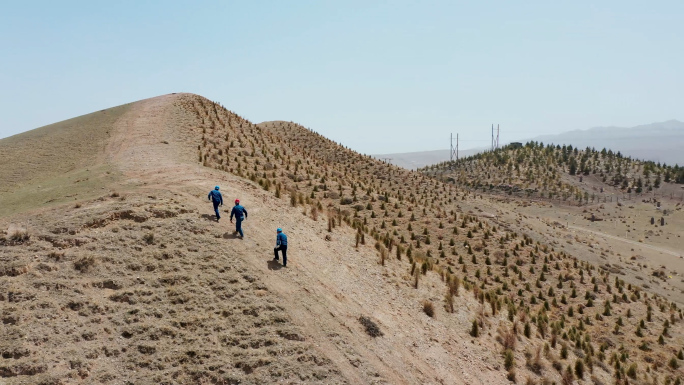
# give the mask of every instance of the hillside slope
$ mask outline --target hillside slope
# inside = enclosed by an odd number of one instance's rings
[[[94,197],[92,191],[99,188],[95,180],[105,180],[109,183],[119,180],[116,171],[104,162],[105,148],[114,130],[114,123],[130,110],[131,103],[89,114],[50,125],[0,140],[0,198],[3,203],[0,207],[0,215],[16,212],[38,205],[60,203],[79,197]]]
[[[684,184],[684,168],[677,165],[669,165],[630,158],[609,149],[597,150],[593,148],[577,149],[572,146],[548,145],[536,142],[529,142],[523,146],[508,145],[494,151],[481,153],[452,162],[445,162],[423,168],[421,172],[441,180],[454,182],[471,188],[498,193],[556,200],[582,202],[604,202],[612,196],[617,195],[616,199],[628,194],[678,198],[683,195],[679,185]]]
[[[282,383],[505,384],[511,381],[537,383],[672,381],[682,376],[677,355],[684,344],[682,313],[677,304],[623,279],[610,267],[593,265],[554,248],[542,237],[524,232],[525,221],[501,221],[516,211],[438,180],[363,156],[294,123],[268,122],[257,125],[196,94],[173,94],[133,103],[114,121],[97,158],[80,158],[78,165],[92,187],[73,197],[66,191],[76,180],[55,181],[52,202],[35,201],[0,214],[0,307],[4,328],[0,330],[0,377],[9,384],[142,383]],[[236,197],[249,209],[245,240],[233,237],[230,222],[215,223],[206,194],[215,184],[221,185],[227,205]],[[290,238],[288,268],[271,261],[276,226],[283,228]],[[2,206],[22,188],[38,188],[30,183],[0,193]],[[8,162],[9,176],[24,166]]]
[[[324,216],[315,220],[252,182],[195,164],[193,155],[202,138],[192,132],[203,128],[178,105],[189,100],[208,102],[194,95],[168,95],[135,103],[114,122],[101,157],[79,160],[82,168],[106,167],[121,175],[120,181],[108,181],[106,174],[90,175],[97,199],[80,198],[69,204],[38,204],[4,215],[0,221],[5,230],[0,251],[0,301],[3,320],[0,373],[6,383],[258,383],[282,381],[288,383],[463,383],[495,363],[474,359],[489,356],[485,347],[477,345],[458,348],[467,329],[468,301],[464,302],[464,315],[436,323],[417,309],[424,298],[431,298],[429,287],[438,285],[438,276],[428,276],[425,289],[413,290],[402,265],[391,263],[381,270],[375,250],[371,246],[353,247],[354,229],[338,226],[329,234]],[[227,201],[238,196],[249,209],[246,240],[233,238],[230,223],[213,223],[205,193],[218,182]],[[287,270],[271,262],[274,228],[284,227],[293,245]],[[372,339],[358,320],[362,315],[379,324],[384,337]],[[503,375],[492,372],[492,383],[503,382]]]

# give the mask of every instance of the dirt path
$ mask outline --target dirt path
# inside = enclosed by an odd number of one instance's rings
[[[569,225],[568,228],[571,229],[578,230],[611,239],[650,249],[656,251],[678,257],[682,258],[682,254],[659,247],[650,245],[640,242],[638,242],[623,238],[600,232],[595,231],[577,226]]]

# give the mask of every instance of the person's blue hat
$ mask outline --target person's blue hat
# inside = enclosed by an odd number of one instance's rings
[[[282,232],[282,230],[283,229],[279,228],[278,227],[277,232]]]
[[[219,186],[215,186],[215,190],[219,190],[221,188]]]

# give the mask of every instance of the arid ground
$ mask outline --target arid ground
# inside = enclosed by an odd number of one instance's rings
[[[363,384],[656,383],[674,383],[683,375],[678,356],[684,344],[682,315],[684,215],[676,201],[662,203],[669,213],[666,226],[650,225],[650,217],[658,214],[654,204],[639,201],[558,209],[548,203],[476,194],[354,153],[285,121],[253,124],[198,95],[173,93],[85,115],[0,141],[0,384],[255,384],[270,383]],[[244,240],[234,236],[228,213],[236,197],[248,208]],[[289,236],[288,267],[272,260],[277,226]],[[206,193],[219,184],[225,200],[221,222],[216,222]],[[604,221],[583,219],[593,213]]]

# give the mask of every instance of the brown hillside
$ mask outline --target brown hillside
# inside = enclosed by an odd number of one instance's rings
[[[624,281],[616,272],[572,257],[536,231],[522,232],[529,221],[501,220],[517,213],[510,206],[360,155],[294,123],[270,122],[255,125],[203,97],[177,93],[133,103],[110,121],[82,123],[112,129],[102,140],[98,156],[76,158],[74,166],[84,176],[57,178],[68,169],[57,168],[39,177],[51,190],[42,193],[35,180],[0,192],[0,201],[5,208],[23,188],[38,189],[44,199],[0,212],[0,293],[0,309],[4,328],[0,329],[0,378],[9,384],[28,383],[309,383],[474,384],[537,383],[646,383],[676,381],[682,374],[678,355],[684,343],[680,306],[640,286]],[[206,194],[215,183],[221,185],[227,207],[238,196],[249,211],[245,240],[234,238],[227,217],[215,224]],[[287,269],[271,261],[276,227],[282,227],[291,239]],[[55,141],[49,151],[37,154],[57,165],[74,143]],[[9,161],[4,176],[11,179],[25,171],[24,163]],[[8,148],[17,149],[29,144],[17,136]],[[91,186],[69,193],[85,179]]]

